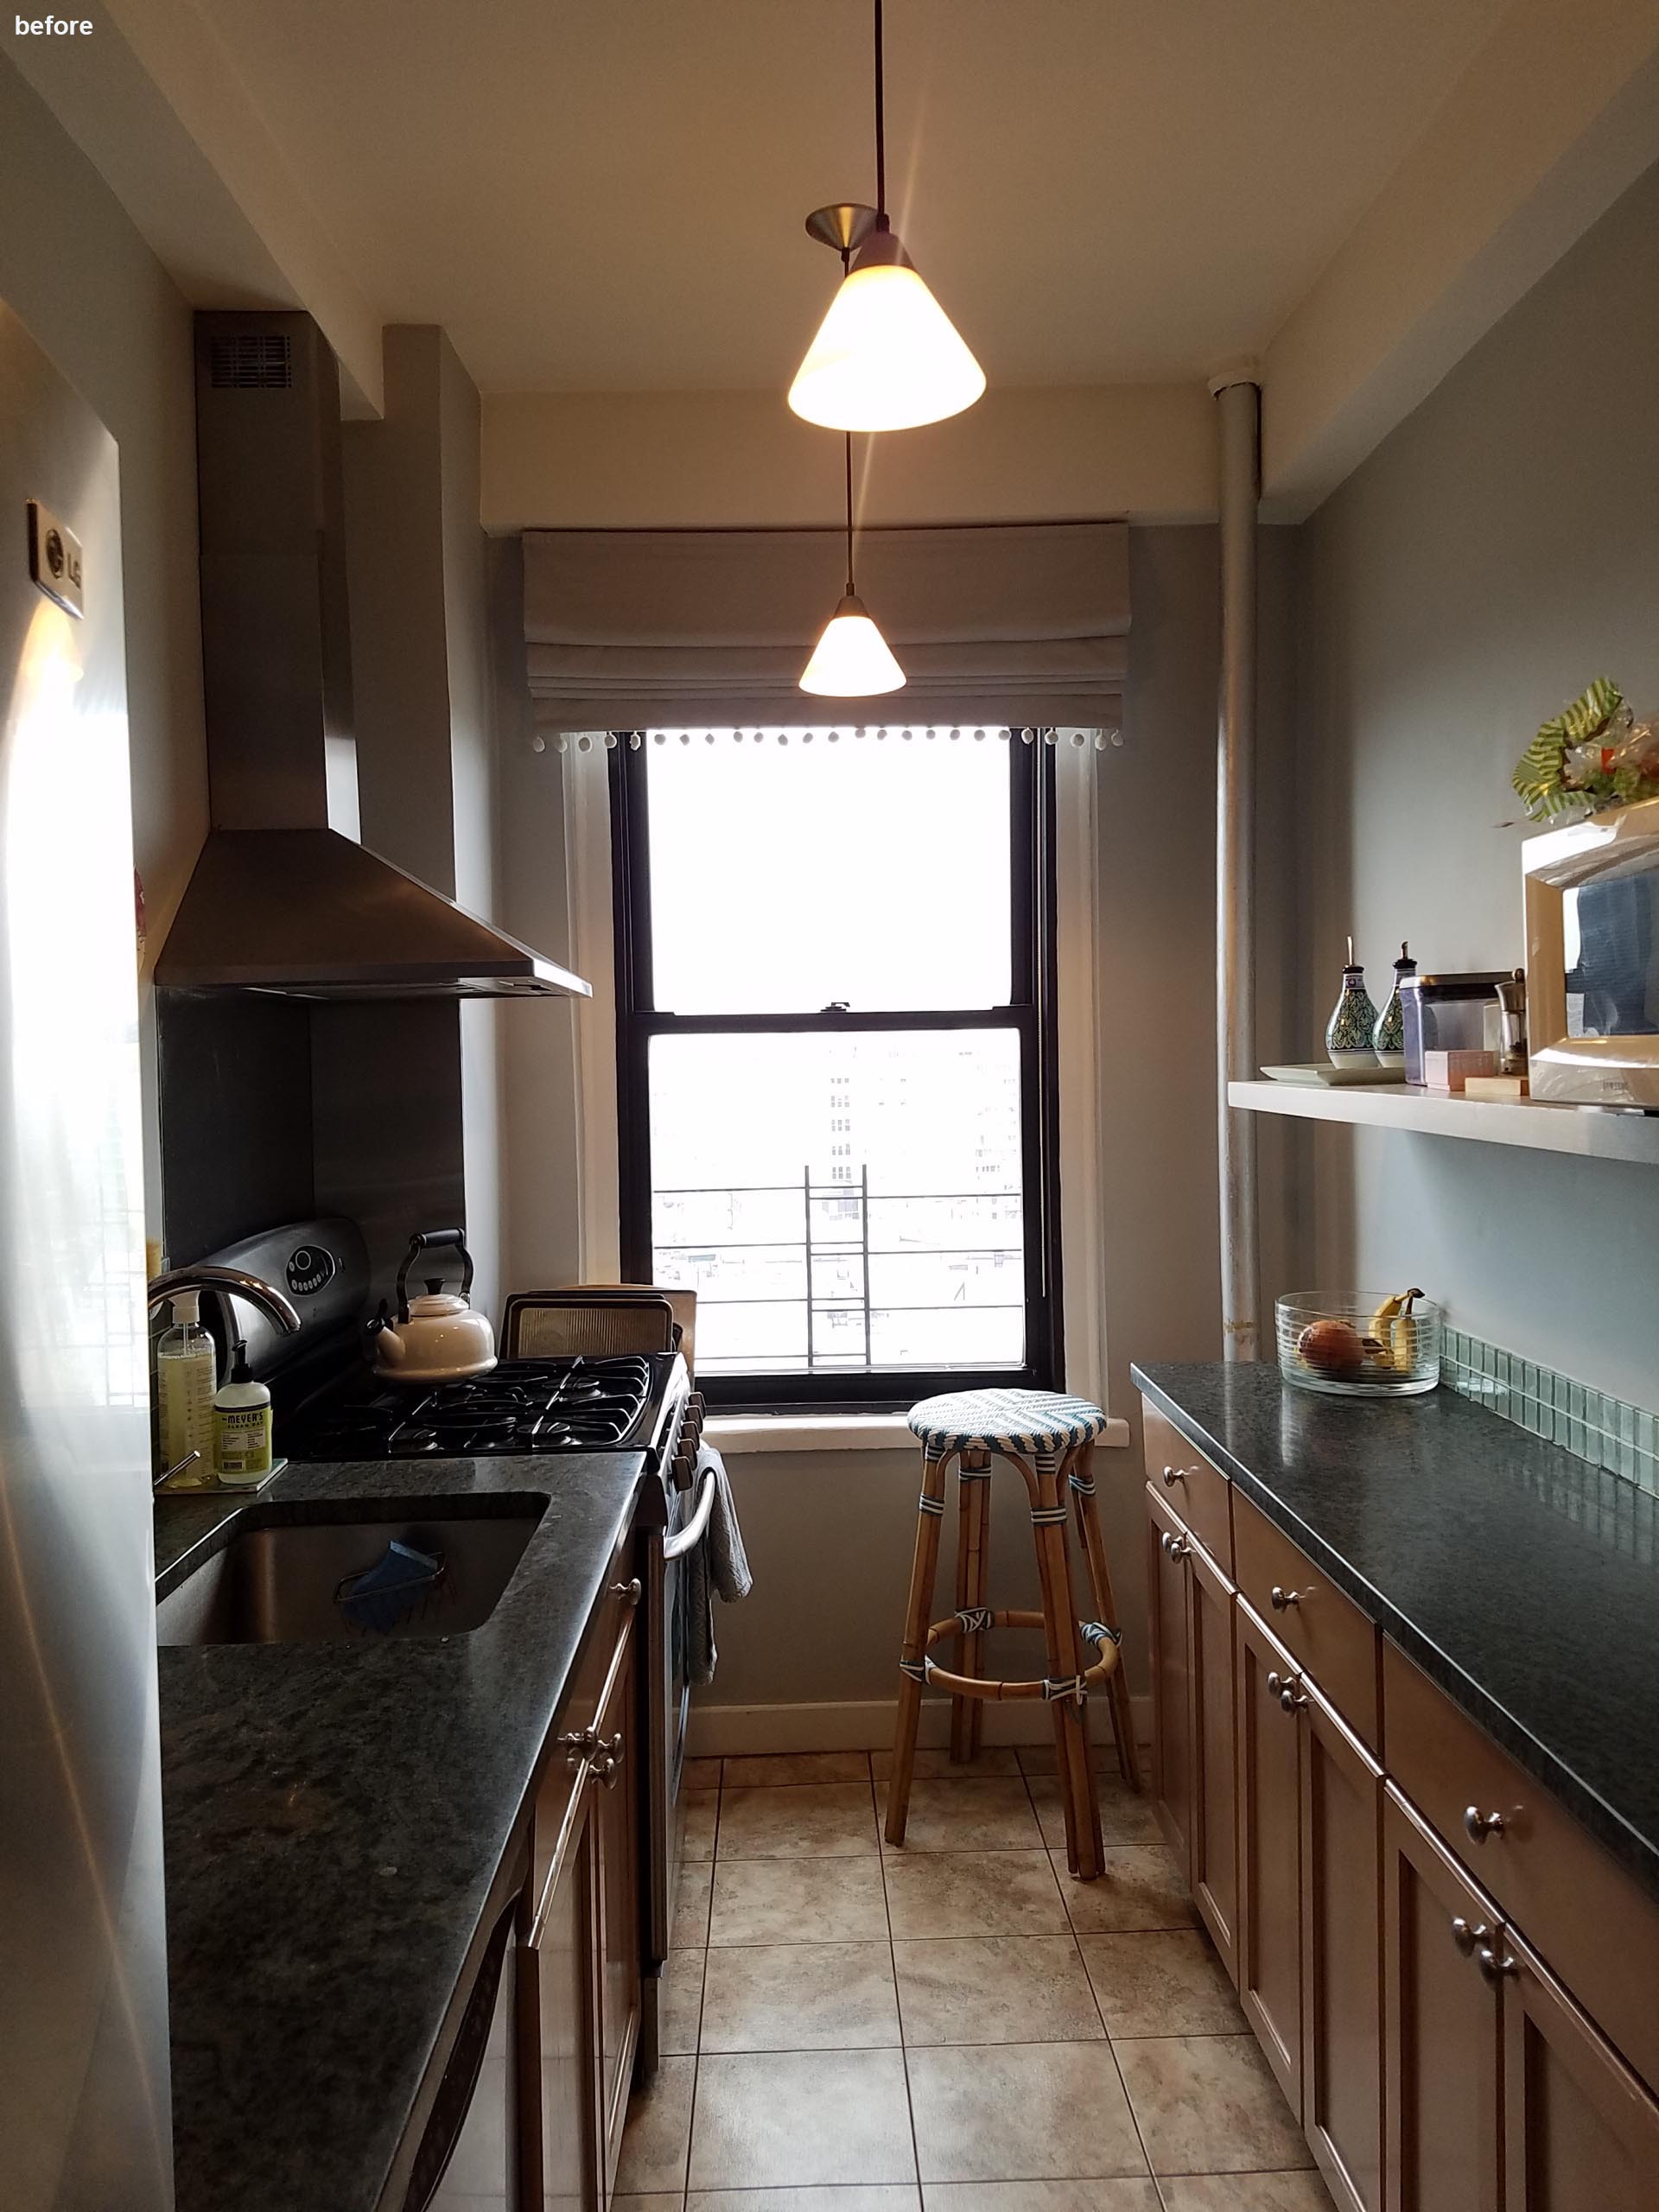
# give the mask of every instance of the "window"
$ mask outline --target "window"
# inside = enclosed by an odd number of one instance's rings
[[[1048,747],[1005,740],[770,731],[620,745],[611,765],[616,904],[621,1242],[626,1277],[698,1289],[698,1378],[711,1402],[728,1406],[893,1408],[935,1390],[990,1382],[1053,1388],[1060,1376],[1053,1035],[1052,756]]]

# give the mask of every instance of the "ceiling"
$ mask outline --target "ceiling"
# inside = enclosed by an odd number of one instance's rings
[[[786,382],[833,288],[834,262],[800,227],[815,204],[872,194],[868,0],[196,0],[322,226],[384,321],[442,323],[483,390],[501,392],[772,387]],[[1384,184],[1504,12],[1504,0],[887,0],[890,197],[896,226],[996,384],[1071,385],[1198,378],[1226,356],[1263,349]]]

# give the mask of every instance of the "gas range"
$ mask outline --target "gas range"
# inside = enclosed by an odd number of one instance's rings
[[[510,1358],[482,1376],[429,1386],[386,1386],[370,1396],[323,1405],[305,1416],[284,1437],[285,1450],[296,1459],[404,1459],[651,1448],[660,1444],[664,1414],[678,1412],[676,1382],[684,1372],[674,1355]]]

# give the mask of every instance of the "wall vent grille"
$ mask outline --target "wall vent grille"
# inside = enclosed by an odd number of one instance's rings
[[[212,388],[228,390],[284,390],[291,388],[293,381],[291,340],[284,334],[252,333],[216,336],[211,340],[210,379]]]

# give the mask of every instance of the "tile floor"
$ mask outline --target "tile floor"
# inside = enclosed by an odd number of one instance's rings
[[[1330,2212],[1330,2202],[1157,1832],[1149,1806],[1109,1773],[1100,1785],[1108,1872],[1092,1885],[1067,1876],[1052,1751],[995,1750],[966,1771],[936,1752],[919,1754],[906,1847],[895,1852],[880,1839],[887,1756],[842,1753],[693,1761],[689,1770],[689,1849],[663,2003],[664,2055],[656,2082],[635,2100],[621,2156],[618,2212]]]

